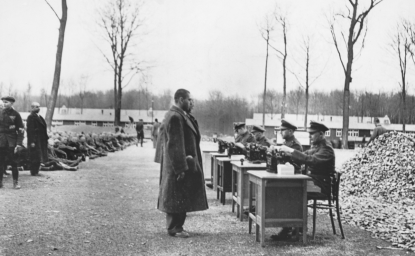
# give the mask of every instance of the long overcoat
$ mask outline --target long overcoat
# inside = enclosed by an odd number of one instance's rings
[[[43,117],[32,112],[27,119],[27,148],[29,151],[30,160],[36,162],[48,162],[48,140],[49,138],[47,134],[47,126],[45,121]],[[35,147],[33,149],[31,146],[32,143],[35,143]]]
[[[159,194],[157,207],[161,211],[169,213],[180,213],[205,210],[208,209],[202,165],[201,151],[199,146],[201,137],[198,127],[197,122],[189,117],[185,112],[176,106],[172,106],[166,115],[159,136],[163,145],[160,145],[163,152],[159,160],[161,164]],[[177,175],[184,171],[185,175],[183,180],[177,182]],[[186,159],[189,155],[195,160],[193,165],[188,164]]]

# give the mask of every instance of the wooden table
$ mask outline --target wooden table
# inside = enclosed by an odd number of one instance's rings
[[[213,186],[212,180],[211,163],[212,163],[211,158],[211,153],[215,153],[218,151],[216,150],[203,150],[202,153],[202,159],[203,165],[204,177],[205,181],[210,181]]]
[[[218,153],[213,152],[215,153],[210,153],[211,160],[210,158],[211,164],[211,182],[213,186],[212,188],[215,192],[217,189],[217,179],[216,175],[217,171],[216,172],[217,165],[216,158],[220,157],[225,158],[223,157],[228,157],[227,154],[223,153]]]
[[[249,176],[247,172],[249,170],[253,170],[262,171],[266,169],[266,163],[255,164],[247,161],[244,161],[242,165],[240,161],[231,161],[232,167],[232,212],[234,212],[235,203],[237,207],[237,216],[242,222],[243,218],[243,207],[248,205],[248,194]]]
[[[216,171],[216,175],[217,185],[216,184],[217,192],[217,199],[220,199],[220,201],[224,206],[225,204],[226,192],[231,192],[232,190],[232,168],[231,161],[239,161],[240,163],[240,159],[244,159],[245,155],[232,155],[229,159],[229,157],[225,158],[221,157],[216,158],[215,160],[217,163]]]
[[[249,177],[248,195],[249,223],[249,233],[251,233],[252,221],[254,221],[256,228],[256,241],[261,242],[261,246],[264,246],[265,232],[265,227],[303,227],[303,243],[307,244],[307,181],[312,179],[308,176],[300,174],[292,175],[280,175],[263,171],[248,171]],[[252,212],[251,208],[255,191],[255,206],[256,212]]]

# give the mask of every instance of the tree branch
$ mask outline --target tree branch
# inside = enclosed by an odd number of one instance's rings
[[[336,49],[339,56],[340,61],[342,65],[345,75],[346,73],[346,69],[343,61],[342,58],[339,48],[337,40],[334,29],[334,25],[332,23],[330,26],[330,29],[332,36],[335,46]]]
[[[49,6],[55,14],[59,21],[61,21],[61,20],[56,12],[53,8],[49,3],[47,0],[44,1],[49,5]]]

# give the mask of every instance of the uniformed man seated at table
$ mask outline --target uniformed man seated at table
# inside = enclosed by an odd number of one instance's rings
[[[310,136],[311,148],[304,152],[291,148],[284,144],[280,149],[280,150],[289,154],[294,162],[305,165],[305,170],[307,171],[307,175],[311,177],[315,185],[321,188],[321,193],[328,195],[330,192],[331,181],[330,177],[335,173],[335,154],[330,142],[326,140],[325,133],[328,129],[324,124],[313,121],[310,121],[310,126],[308,130]],[[282,239],[282,236],[278,237]]]
[[[234,123],[234,129],[237,134],[237,136],[235,139],[235,143],[240,143],[244,145],[245,147],[248,143],[252,143],[255,142],[255,137],[247,130],[244,122],[240,122],[238,123]]]
[[[276,130],[280,130],[281,136],[284,140],[282,144],[283,145],[303,153],[303,149],[301,143],[295,138],[294,133],[297,129],[297,127],[291,123],[285,120],[281,120],[281,126]],[[273,235],[270,237],[274,240],[281,240],[290,239],[292,235],[293,228],[288,227],[284,227],[277,235]],[[295,173],[297,174],[301,173],[301,168],[299,163],[294,163]]]
[[[298,129],[296,126],[285,120],[281,120],[281,126],[280,128],[281,136],[283,139],[284,140],[282,144],[291,148],[299,151],[302,152],[303,150],[301,143],[295,138],[294,132]]]
[[[254,125],[251,132],[252,132],[253,136],[254,136],[256,141],[254,142],[260,145],[268,147],[273,144],[271,141],[264,136],[265,129],[260,126]]]

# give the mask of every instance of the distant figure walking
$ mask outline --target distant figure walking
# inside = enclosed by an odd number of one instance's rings
[[[144,132],[144,128],[143,119],[139,119],[139,120],[136,125],[137,137],[138,141],[137,142],[137,148],[138,146],[139,141],[141,145],[142,148],[143,146]]]
[[[159,132],[160,123],[159,123],[157,118],[156,118],[154,123],[152,127],[151,133],[153,142],[153,148],[156,148],[157,140]]]
[[[48,162],[48,143],[47,126],[45,121],[43,117],[39,114],[40,108],[40,104],[37,102],[33,102],[31,106],[31,113],[27,119],[27,147],[29,151],[30,161],[30,169],[31,175],[36,176],[39,172],[40,164]]]
[[[375,139],[379,136],[387,132],[387,129],[383,127],[380,123],[379,119],[377,118],[375,118],[375,129],[374,129],[370,139],[368,142],[368,145]]]

